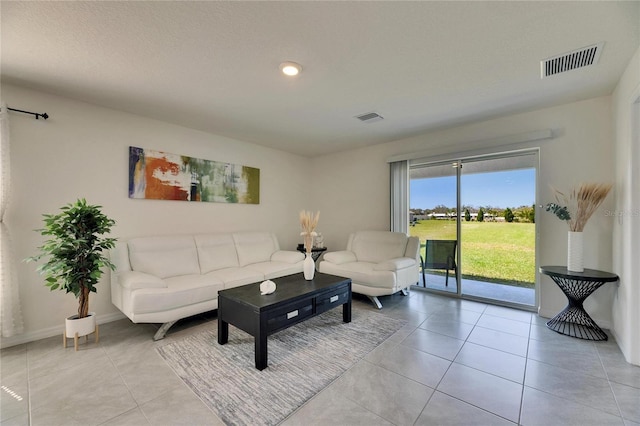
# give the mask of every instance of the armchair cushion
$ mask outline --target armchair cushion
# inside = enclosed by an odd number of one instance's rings
[[[373,270],[378,271],[395,271],[417,265],[416,264],[416,260],[414,259],[404,257],[402,258],[391,259],[374,265]]]
[[[399,258],[405,256],[408,239],[404,233],[377,231],[364,231],[355,233],[347,249],[354,252],[358,261],[377,263],[390,259]]]

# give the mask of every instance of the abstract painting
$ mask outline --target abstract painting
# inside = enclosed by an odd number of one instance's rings
[[[256,168],[208,160],[198,159],[186,156],[144,149],[130,146],[129,151],[129,198],[233,203],[254,204],[260,204],[260,170]]]

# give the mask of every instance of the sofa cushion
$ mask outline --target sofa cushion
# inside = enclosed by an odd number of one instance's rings
[[[350,247],[347,249],[354,252],[359,261],[378,263],[390,259],[404,257],[406,249],[408,237],[403,233],[383,231],[363,231],[355,233],[350,241]]]
[[[200,264],[201,273],[205,274],[209,272],[226,268],[238,267],[238,258],[233,238],[231,234],[206,234],[204,235],[194,235],[195,243],[197,248]]]
[[[233,236],[235,243],[238,256],[239,266],[245,266],[251,264],[262,262],[266,262],[270,260],[273,253],[280,249],[274,235],[268,232],[244,232],[242,233],[234,233]]]
[[[281,262],[270,261],[266,262],[261,262],[248,265],[244,268],[258,272],[264,275],[264,279],[271,279],[302,272],[303,268],[303,261],[293,264],[286,262]]]
[[[160,312],[174,309],[199,303],[217,298],[218,291],[223,289],[223,282],[209,275],[198,275],[185,275],[168,278],[164,281],[168,284],[166,288],[155,288],[141,289],[133,292],[131,305],[132,313],[136,314]]]
[[[224,283],[224,289],[226,289],[262,281],[264,280],[264,274],[254,270],[250,270],[246,268],[233,267],[229,268],[219,269],[211,272],[206,276],[212,276]]]
[[[396,274],[392,271],[378,271],[374,270],[376,263],[364,262],[354,262],[337,265],[325,261],[321,263],[321,272],[353,279],[353,283],[361,284],[373,287],[388,288],[393,288],[396,284]]]
[[[128,241],[130,263],[133,270],[149,274],[154,275],[160,278],[165,278],[191,274],[200,274],[200,270],[195,242],[192,236],[159,236],[157,237],[147,237],[135,238]]]
[[[280,250],[275,252],[271,257],[271,261],[277,262],[288,263],[292,264],[304,261],[305,255],[300,252],[288,251],[284,251]]]

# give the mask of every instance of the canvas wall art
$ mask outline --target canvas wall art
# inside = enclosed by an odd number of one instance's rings
[[[144,149],[130,146],[129,151],[129,198],[233,203],[260,204],[260,170],[256,168],[234,164],[194,158],[186,156]]]

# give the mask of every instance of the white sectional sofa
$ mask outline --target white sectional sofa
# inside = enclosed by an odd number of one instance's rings
[[[266,232],[244,232],[236,233],[141,237],[119,242],[111,252],[111,260],[117,268],[111,275],[111,289],[112,303],[135,323],[163,323],[153,340],[162,339],[170,327],[179,319],[216,309],[218,305],[218,291],[242,285],[302,272],[304,256],[301,252],[280,250],[278,240],[274,234]]]
[[[352,292],[367,295],[379,309],[383,308],[377,296],[390,295],[402,290],[406,296],[409,286],[419,282],[419,249],[420,245],[418,237],[409,237],[403,233],[383,231],[361,231],[349,235],[346,251],[326,252],[319,266],[320,272],[351,278],[352,282]]]

